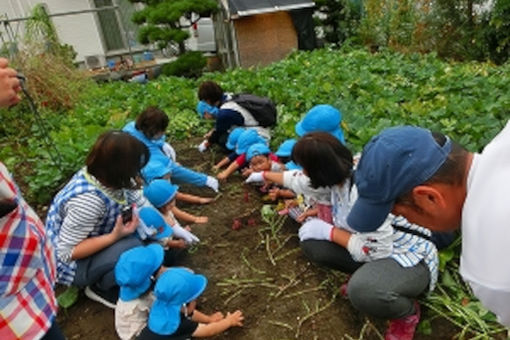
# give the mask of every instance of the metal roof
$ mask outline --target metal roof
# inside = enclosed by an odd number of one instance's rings
[[[314,7],[315,3],[309,0],[229,0],[221,2],[225,5],[227,1],[229,3],[226,6],[232,19],[247,16],[264,13],[268,13],[280,11],[286,11],[296,9]]]

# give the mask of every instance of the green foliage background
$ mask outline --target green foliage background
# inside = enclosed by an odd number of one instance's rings
[[[373,134],[386,127],[402,124],[418,125],[446,133],[473,151],[480,150],[503,126],[510,115],[510,89],[509,64],[498,67],[484,63],[447,63],[432,55],[423,56],[416,54],[405,55],[384,50],[374,54],[362,49],[320,50],[310,52],[297,52],[282,61],[260,69],[237,69],[223,73],[209,73],[197,80],[172,77],[164,77],[144,85],[120,82],[90,87],[76,107],[68,112],[54,112],[42,107],[42,113],[51,127],[51,134],[64,161],[63,166],[55,166],[52,162],[39,130],[26,106],[22,105],[13,110],[1,110],[4,125],[0,130],[0,157],[28,187],[27,196],[32,203],[46,203],[65,180],[82,165],[87,152],[99,133],[107,129],[120,128],[128,121],[134,119],[146,106],[155,105],[166,111],[171,119],[169,130],[170,141],[202,134],[210,128],[210,123],[201,121],[195,111],[197,87],[202,80],[215,79],[227,90],[233,92],[248,92],[271,97],[278,105],[278,124],[273,133],[272,146],[276,147],[281,141],[294,135],[294,125],[306,111],[318,103],[330,103],[342,111],[348,144],[358,152]]]

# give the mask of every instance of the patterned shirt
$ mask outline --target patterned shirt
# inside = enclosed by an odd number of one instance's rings
[[[0,219],[0,339],[40,339],[49,329],[57,313],[57,304],[53,288],[56,276],[54,252],[49,239],[45,233],[44,226],[36,214],[23,199],[16,185],[4,165],[0,162],[0,199],[12,201],[18,205]]]

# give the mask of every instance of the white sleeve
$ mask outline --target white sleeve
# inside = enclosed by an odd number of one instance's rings
[[[317,202],[326,204],[330,204],[331,194],[331,189],[326,187],[314,188],[311,185],[309,177],[305,175],[302,171],[298,170],[292,170],[288,171],[283,171],[283,186],[288,188],[292,190],[297,194],[302,194],[305,196],[310,196],[316,199]]]
[[[490,288],[486,286],[472,282],[473,281],[467,281],[471,287],[475,296],[480,300],[484,307],[494,313],[497,317],[499,322],[506,327],[510,327],[510,292]]]

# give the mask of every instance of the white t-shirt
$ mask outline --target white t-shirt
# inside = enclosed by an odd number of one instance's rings
[[[128,340],[135,339],[146,326],[150,309],[156,297],[150,292],[136,299],[129,301],[118,300],[115,310],[115,326],[117,333],[122,340]]]
[[[506,126],[485,148],[481,154],[475,154],[468,176],[467,187],[467,193],[462,212],[462,250],[460,266],[460,272],[463,277],[470,285],[474,293],[480,300],[485,307],[495,313],[502,324],[510,327],[510,271],[507,266],[508,252],[510,241],[510,122]]]

